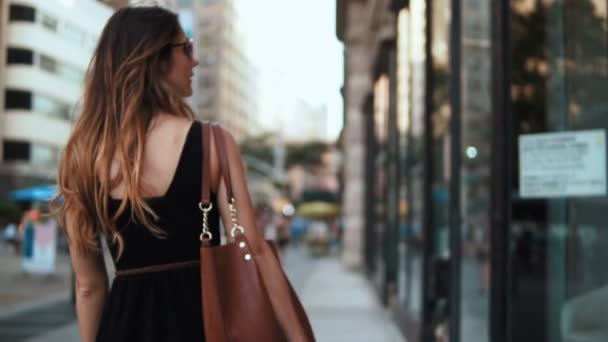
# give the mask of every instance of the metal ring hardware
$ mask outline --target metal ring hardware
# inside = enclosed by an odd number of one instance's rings
[[[213,236],[211,232],[207,231],[204,230],[200,235],[199,238],[201,242],[205,240],[212,240]]]
[[[210,202],[206,208],[202,206],[204,205],[200,201],[198,205],[200,210],[204,213],[204,212],[208,212],[213,208],[213,204]]]
[[[232,237],[235,237],[235,233],[238,229],[242,235],[243,233],[244,235],[245,231],[244,228],[238,224],[237,219],[236,212],[235,201],[234,197],[231,197],[229,203],[230,213],[233,226],[230,232]]]
[[[207,207],[204,207],[202,203],[200,201],[199,204],[199,209],[202,211],[203,215],[203,228],[199,238],[202,243],[205,240],[212,240],[213,235],[212,234],[209,229],[208,222],[208,217],[209,211],[211,211],[213,207],[213,203],[209,203]]]
[[[244,235],[244,231],[245,232],[243,227],[239,225],[235,225],[231,230],[231,232],[230,232],[232,237],[235,237],[235,233],[238,229],[242,235],[243,233]]]

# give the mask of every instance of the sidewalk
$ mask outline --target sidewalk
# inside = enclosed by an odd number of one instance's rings
[[[405,341],[389,315],[381,306],[370,285],[361,273],[346,272],[338,259],[333,257],[315,259],[309,257],[306,248],[288,250],[284,264],[288,275],[296,291],[299,295],[310,317],[317,340],[321,342],[356,342],[360,341],[389,342],[398,342]],[[72,323],[25,341],[30,342],[63,342],[78,341],[77,323]]]
[[[314,271],[300,295],[302,301],[309,315],[318,341],[345,342],[396,342],[405,341],[388,312],[383,309],[371,286],[361,273],[347,272],[337,258],[326,258],[317,261]]]
[[[56,270],[54,274],[50,275],[30,275],[22,271],[21,264],[21,259],[17,256],[3,244],[0,248],[0,320],[30,309],[49,303],[53,303],[63,299],[69,298],[71,282],[71,272],[68,255],[60,253],[57,254]]]

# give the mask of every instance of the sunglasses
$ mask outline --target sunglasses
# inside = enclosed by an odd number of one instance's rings
[[[169,46],[173,48],[178,47],[182,47],[183,51],[187,57],[191,58],[192,59],[194,58],[193,47],[193,43],[191,39],[189,39],[189,40],[183,43],[170,44]]]

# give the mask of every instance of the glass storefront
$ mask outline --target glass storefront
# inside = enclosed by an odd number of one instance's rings
[[[449,341],[450,332],[460,332],[456,340],[468,342],[593,342],[608,341],[608,324],[604,324],[608,306],[608,270],[602,266],[608,255],[608,202],[606,195],[608,99],[603,93],[608,87],[608,2],[604,0],[510,0],[509,11],[488,0],[461,0],[459,62],[453,70],[452,0],[412,0],[396,14],[396,69],[387,68],[375,79],[369,113],[373,138],[371,172],[367,184],[373,199],[373,277],[374,282],[390,281],[387,271],[397,266],[396,290],[387,303],[405,313],[408,321],[419,325],[414,336],[407,334],[412,341]],[[452,258],[459,253],[457,268],[448,272],[459,272],[460,286],[436,262]],[[392,144],[397,144],[400,177],[395,185],[390,175]],[[456,72],[460,79],[458,111],[452,107],[451,86]],[[390,118],[395,103],[398,139],[390,139]],[[450,204],[459,203],[460,221],[451,221]],[[457,254],[450,243],[457,231],[462,241]],[[491,271],[500,272],[504,268],[504,280],[490,278]],[[397,263],[386,251],[397,244]],[[394,225],[399,233],[394,242],[387,237]],[[508,94],[507,104],[497,105],[499,94]],[[397,224],[391,221],[390,211],[399,210]],[[496,168],[501,168],[509,177],[497,178]],[[501,203],[499,186],[508,189]],[[392,193],[397,193],[398,205],[391,204]],[[451,197],[450,190],[459,191],[458,201]],[[455,306],[460,317],[448,317]],[[458,296],[448,293],[452,287],[460,291]],[[454,156],[453,145],[460,148],[460,155]],[[506,70],[506,80],[496,75]],[[393,94],[391,81],[398,83]],[[505,56],[497,59],[497,50]],[[509,123],[500,127],[505,117]],[[500,29],[510,30],[503,36]]]
[[[401,168],[401,196],[404,215],[401,219],[399,254],[400,265],[399,269],[398,290],[399,301],[414,320],[420,322],[422,318],[422,308],[423,296],[422,291],[424,270],[423,265],[424,227],[424,191],[423,187],[424,181],[425,158],[424,143],[424,122],[425,104],[424,92],[426,79],[425,70],[426,57],[424,52],[425,48],[425,0],[412,0],[408,9],[401,10],[398,18],[399,36],[397,48],[398,53],[397,68],[399,76],[397,110],[397,120],[400,124],[401,160],[403,164]]]
[[[490,250],[490,195],[492,118],[491,113],[491,51],[490,2],[479,0],[462,0],[461,77],[461,160],[460,171],[462,234],[461,282],[460,329],[461,341],[476,342],[489,342]]]
[[[605,131],[608,126],[608,100],[605,94],[608,84],[608,39],[606,1],[588,0],[530,1],[512,0],[511,82],[511,109],[513,117],[512,148],[512,213],[510,232],[510,289],[512,341],[527,339],[537,341],[573,342],[584,341],[593,342],[608,341],[608,326],[605,320],[608,309],[608,269],[602,266],[608,256],[608,221],[605,214],[608,209],[605,193],[590,195],[575,189],[566,193],[565,185],[575,181],[557,177],[556,172],[565,172],[566,162],[575,163],[568,177],[581,183],[598,169],[605,183],[606,165],[586,166],[579,162],[591,153],[600,153],[589,158],[605,158]],[[559,133],[570,132],[570,136],[544,135],[547,143],[538,148],[541,154],[557,153],[562,161],[553,161],[558,171],[549,169],[531,196],[522,182],[528,182],[529,166],[522,162],[521,137],[528,136],[537,139],[540,133]],[[582,138],[587,133],[595,134],[599,147],[594,147]],[[538,158],[537,163],[547,163],[546,158]],[[577,139],[576,145],[570,144],[571,139]],[[572,156],[571,147],[577,148]]]

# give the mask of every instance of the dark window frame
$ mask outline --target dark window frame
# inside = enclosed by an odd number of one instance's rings
[[[31,49],[23,48],[9,47],[7,50],[7,64],[10,65],[20,64],[21,65],[34,65],[34,53]]]
[[[31,155],[31,144],[28,142],[8,140],[4,140],[3,143],[3,161],[7,162],[16,161],[30,161]]]
[[[30,6],[23,5],[19,4],[11,4],[9,8],[9,22],[36,22],[36,9]]]
[[[31,110],[33,105],[33,96],[32,92],[24,90],[10,89],[6,89],[5,94],[5,104],[4,109]]]

